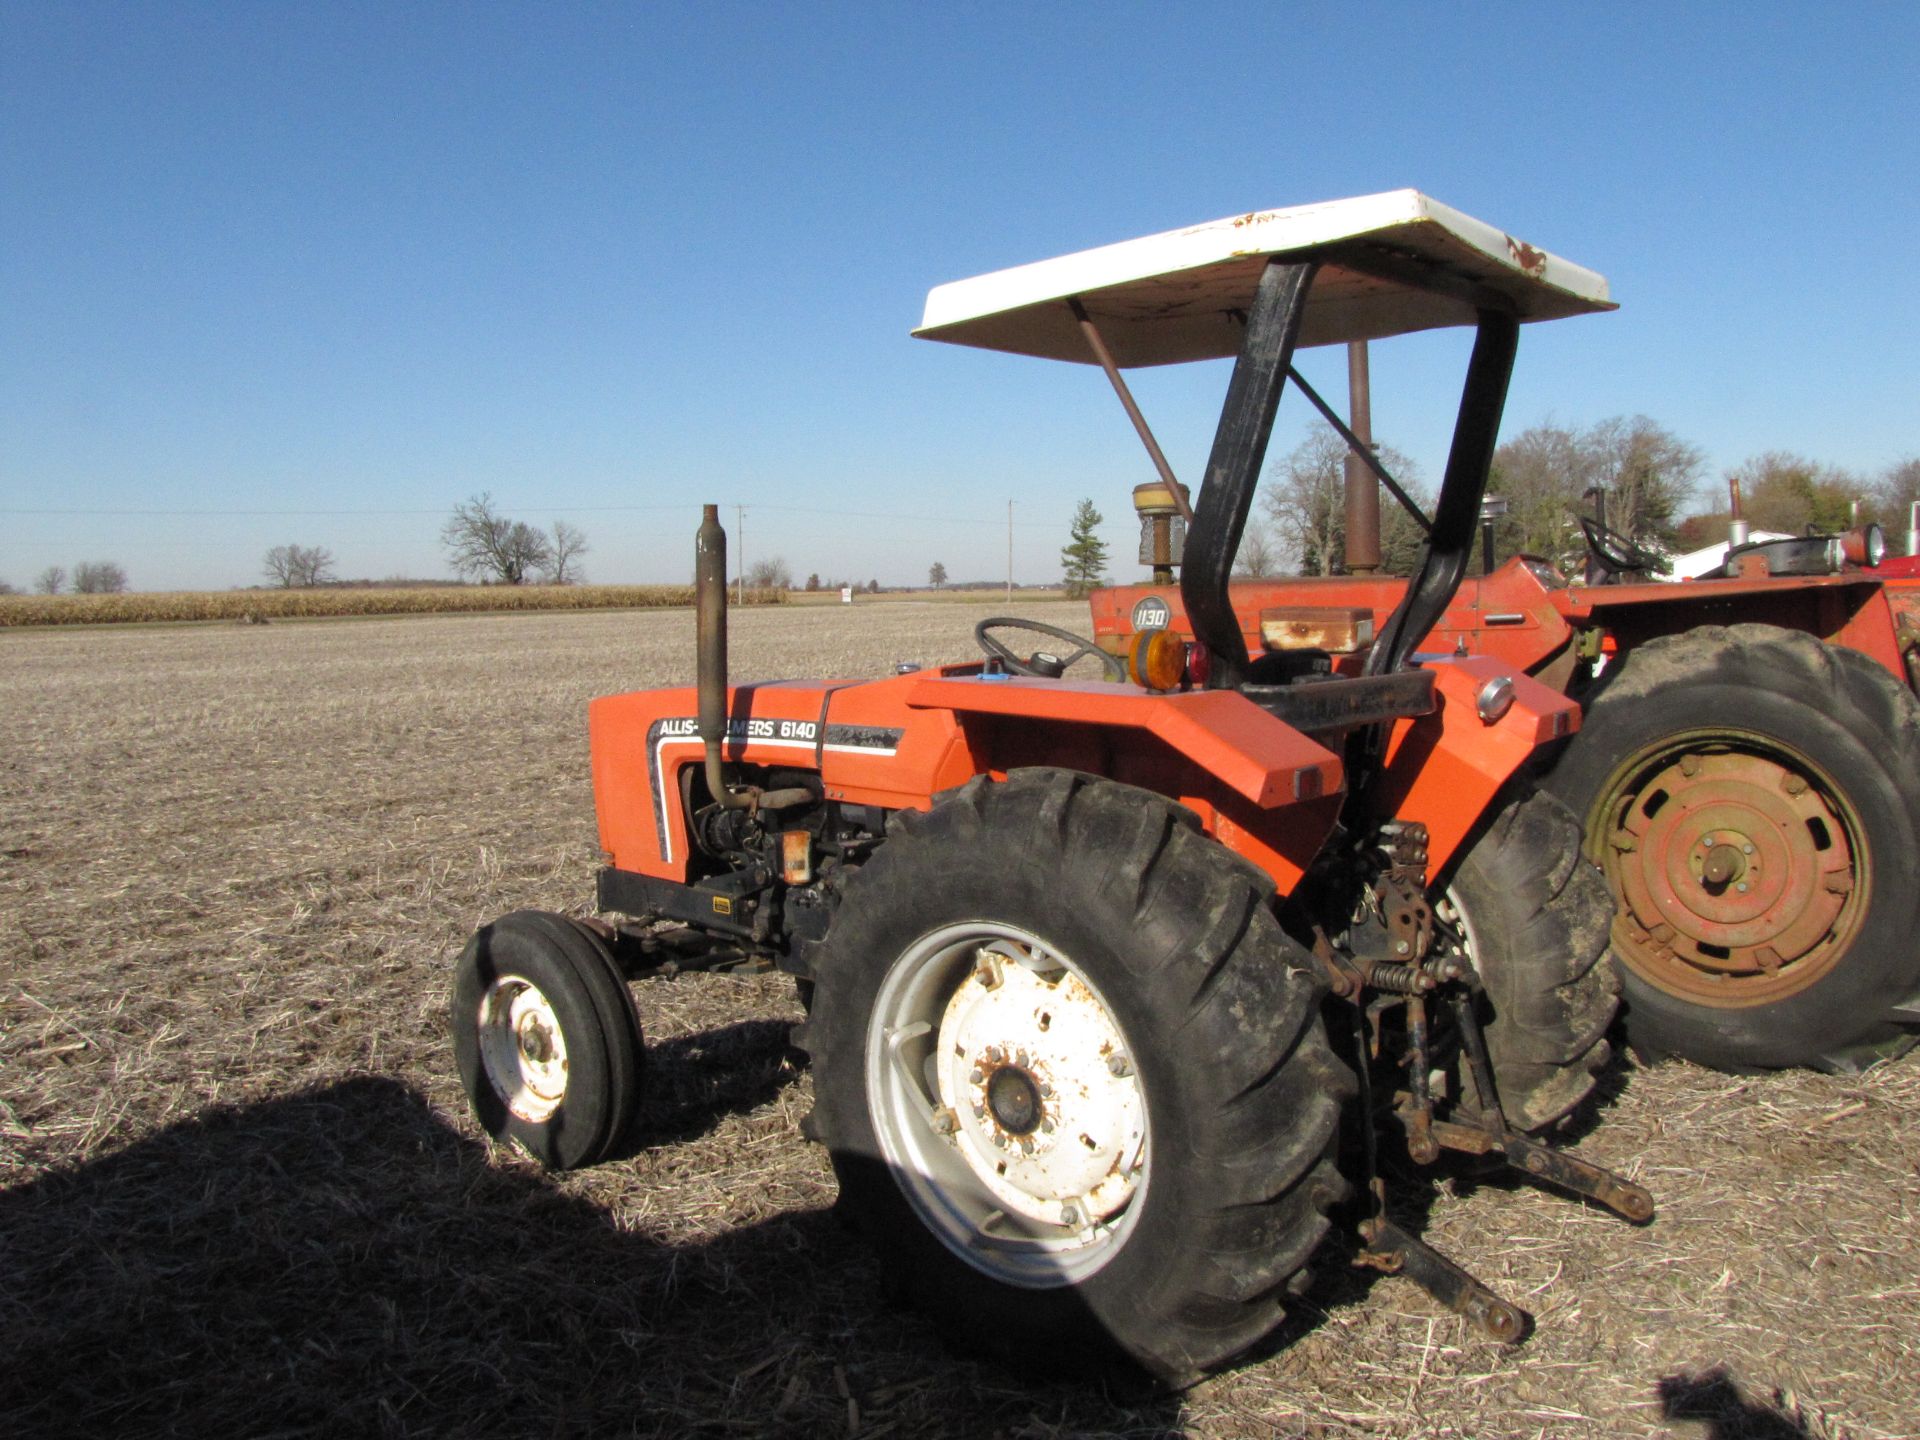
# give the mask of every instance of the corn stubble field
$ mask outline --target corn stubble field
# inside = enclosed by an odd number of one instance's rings
[[[454,1078],[443,1010],[451,959],[476,924],[518,906],[584,909],[597,862],[582,708],[598,692],[691,681],[693,619],[682,611],[464,617],[0,635],[0,1411],[8,1432],[289,1436],[325,1433],[970,1436],[1162,1435],[1871,1437],[1914,1434],[1919,1410],[1920,1059],[1853,1076],[1726,1077],[1679,1065],[1619,1070],[1572,1143],[1654,1189],[1661,1216],[1638,1231],[1574,1202],[1455,1170],[1403,1220],[1538,1316],[1538,1333],[1517,1351],[1479,1340],[1402,1279],[1372,1277],[1325,1256],[1308,1307],[1272,1348],[1180,1397],[1125,1394],[1026,1380],[945,1354],[924,1322],[886,1307],[865,1249],[833,1220],[826,1158],[798,1137],[810,1086],[783,1043],[797,1009],[786,981],[695,977],[640,987],[652,1058],[645,1124],[627,1160],[557,1179],[483,1140]],[[988,607],[883,602],[848,610],[773,609],[734,616],[735,676],[861,675],[971,653],[967,629]]]
[[[268,622],[278,619],[413,614],[687,607],[693,600],[692,586],[640,585],[529,585],[366,586],[42,595],[0,595],[0,628],[70,625],[220,621]],[[749,604],[780,603],[786,598],[783,591],[748,590]]]

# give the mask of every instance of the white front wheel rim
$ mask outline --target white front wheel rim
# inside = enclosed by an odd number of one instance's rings
[[[515,1116],[530,1123],[544,1123],[559,1109],[567,1089],[568,1061],[563,1031],[550,1001],[536,985],[520,976],[504,976],[495,980],[482,997],[477,1018],[480,1054],[489,1083]]]

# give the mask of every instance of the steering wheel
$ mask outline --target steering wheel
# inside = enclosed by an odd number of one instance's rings
[[[1662,558],[1640,547],[1627,538],[1586,516],[1577,516],[1589,553],[1587,584],[1618,583],[1618,576],[1626,572],[1661,569]]]
[[[1094,656],[1100,660],[1105,680],[1123,682],[1128,678],[1123,662],[1098,648],[1094,642],[1057,627],[1018,617],[991,617],[978,622],[974,631],[976,642],[989,657],[999,659],[1010,673],[1041,678],[1058,678],[1083,657]],[[1023,658],[991,632],[1002,629],[1029,631],[1063,642],[1072,648],[1063,657],[1046,651],[1037,651]]]

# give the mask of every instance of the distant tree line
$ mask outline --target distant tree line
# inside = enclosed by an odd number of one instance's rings
[[[333,555],[326,548],[288,544],[274,547],[268,551],[263,568],[267,578],[281,588],[310,588],[333,581]]]
[[[67,592],[70,580],[73,593],[90,594],[114,594],[127,592],[129,585],[127,571],[117,563],[108,561],[84,561],[77,564],[71,574],[62,566],[50,565],[40,572],[33,581],[33,591],[43,595],[56,595]],[[13,586],[0,581],[0,595],[17,593]]]
[[[1605,495],[1607,526],[1636,542],[1672,552],[1724,539],[1729,515],[1723,492],[1698,509],[1707,466],[1699,449],[1646,415],[1605,419],[1583,427],[1547,422],[1526,428],[1497,447],[1486,492],[1507,501],[1507,513],[1495,522],[1499,552],[1543,555],[1564,567],[1578,564],[1585,549],[1573,517],[1593,513],[1595,495]],[[1345,573],[1344,441],[1323,424],[1268,470],[1259,512],[1243,538],[1237,566],[1244,576]],[[1745,516],[1753,528],[1793,533],[1842,530],[1855,521],[1879,521],[1891,532],[1904,531],[1908,505],[1920,495],[1920,457],[1904,458],[1872,478],[1789,454],[1768,452],[1743,462],[1725,477],[1740,481]],[[1418,558],[1421,529],[1389,495],[1382,493],[1382,564],[1389,573],[1409,574]],[[1375,447],[1382,463],[1422,509],[1431,511],[1432,493],[1409,458],[1385,445]]]
[[[442,543],[457,574],[513,585],[535,582],[558,585],[577,584],[585,578],[580,559],[590,548],[583,532],[564,521],[555,521],[550,531],[541,531],[523,521],[508,518],[496,507],[489,492],[483,492],[456,506],[442,530]]]

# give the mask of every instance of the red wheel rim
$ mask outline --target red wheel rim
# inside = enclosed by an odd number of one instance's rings
[[[1619,766],[1604,788],[1589,825],[1589,846],[1606,873],[1620,906],[1614,927],[1615,946],[1632,972],[1659,989],[1697,1003],[1733,1008],[1771,1003],[1801,992],[1831,971],[1852,943],[1864,915],[1870,877],[1860,818],[1830,778],[1803,756],[1765,737],[1718,730],[1668,738]]]

